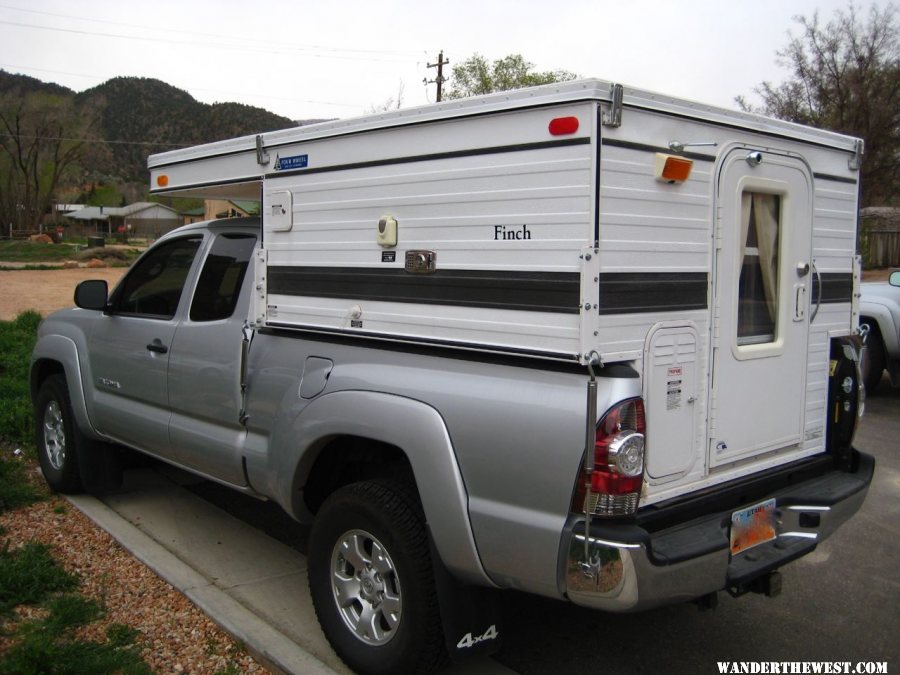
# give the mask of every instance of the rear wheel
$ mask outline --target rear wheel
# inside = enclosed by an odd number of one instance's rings
[[[398,483],[387,481],[368,481],[345,486],[327,499],[316,518],[309,540],[309,583],[316,614],[327,638],[339,656],[358,673],[430,673],[441,666],[446,658],[424,518],[416,498]]]

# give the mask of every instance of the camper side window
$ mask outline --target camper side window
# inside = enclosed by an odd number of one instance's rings
[[[742,196],[741,223],[742,261],[738,289],[737,340],[739,345],[768,343],[776,339],[779,290],[779,246],[781,199],[779,195],[745,191]]]

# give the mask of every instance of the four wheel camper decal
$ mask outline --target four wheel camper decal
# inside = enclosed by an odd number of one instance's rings
[[[276,155],[276,160],[274,166],[275,171],[292,170],[306,168],[308,165],[308,155],[306,154],[284,157],[283,158]]]

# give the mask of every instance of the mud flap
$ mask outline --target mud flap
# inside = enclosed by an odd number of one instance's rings
[[[859,355],[862,345],[857,336],[846,338],[839,338],[831,340],[830,351],[829,384],[828,395],[828,416],[826,424],[826,450],[832,454],[837,468],[846,471],[853,471],[853,457],[852,442],[857,427],[860,402],[860,390]]]
[[[87,440],[78,447],[78,467],[82,485],[85,491],[94,496],[103,496],[120,488],[123,480],[123,466],[121,452],[110,444],[99,441]]]
[[[494,590],[465,584],[455,579],[442,562],[430,535],[429,543],[440,611],[447,651],[454,663],[460,663],[495,653],[501,648],[502,628],[499,608]]]

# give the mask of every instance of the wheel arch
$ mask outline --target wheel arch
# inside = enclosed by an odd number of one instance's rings
[[[891,359],[900,358],[900,335],[898,335],[898,328],[895,324],[893,315],[890,308],[884,305],[867,301],[860,303],[860,324],[867,323],[874,329],[878,331],[886,352],[886,358]]]
[[[377,392],[340,391],[317,398],[309,404],[291,425],[273,434],[272,444],[278,501],[297,518],[311,514],[330,493],[349,482],[383,476],[411,478],[422,505],[434,544],[444,564],[461,579],[482,585],[493,585],[482,565],[476,547],[468,511],[468,497],[448,429],[441,415],[431,406],[410,398]]]
[[[65,378],[74,416],[79,429],[88,436],[99,438],[92,426],[87,407],[78,351],[75,342],[69,338],[61,335],[48,335],[39,339],[33,351],[29,377],[31,400],[34,401],[43,382],[53,374],[62,374]]]

